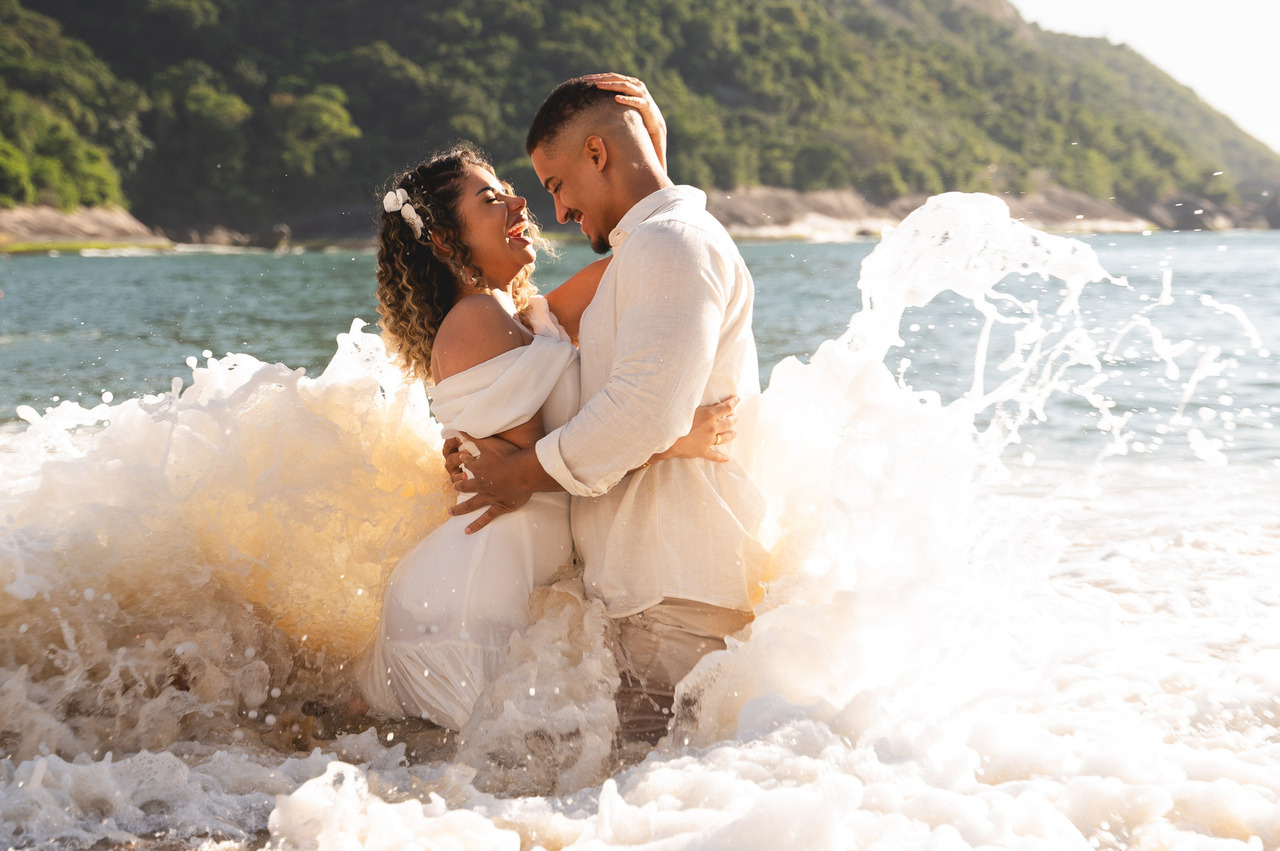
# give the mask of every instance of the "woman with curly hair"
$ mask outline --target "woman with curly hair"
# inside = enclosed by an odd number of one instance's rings
[[[378,281],[379,314],[389,346],[408,375],[431,382],[431,408],[446,437],[500,437],[523,449],[570,419],[578,411],[579,377],[575,341],[579,318],[593,296],[608,259],[594,262],[543,298],[530,282],[538,249],[546,247],[522,197],[495,176],[491,163],[472,146],[460,145],[397,176],[385,197],[379,222]],[[467,516],[451,517],[402,559],[387,583],[380,626],[360,675],[360,686],[372,713],[386,717],[416,716],[455,730],[466,723],[476,700],[498,665],[512,632],[526,628],[528,595],[572,559],[568,493],[543,493],[470,535]],[[712,447],[732,438],[732,401],[699,409],[692,432],[649,463],[669,457],[725,458]],[[606,77],[600,82],[642,113],[661,158],[665,153],[665,126],[647,91]]]

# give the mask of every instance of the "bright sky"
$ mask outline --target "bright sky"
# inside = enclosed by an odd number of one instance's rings
[[[1235,121],[1245,131],[1280,153],[1280,90],[1276,63],[1280,32],[1280,0],[1011,0],[1025,19],[1048,30],[1079,35],[1107,37],[1110,41],[1129,45],[1175,79],[1193,89],[1203,100]]]

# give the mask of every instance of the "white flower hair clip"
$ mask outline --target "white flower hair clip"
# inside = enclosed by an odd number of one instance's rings
[[[410,225],[416,238],[421,239],[424,228],[423,222],[414,206],[410,203],[407,191],[401,188],[385,193],[383,200],[383,207],[386,212],[399,212],[404,221]]]

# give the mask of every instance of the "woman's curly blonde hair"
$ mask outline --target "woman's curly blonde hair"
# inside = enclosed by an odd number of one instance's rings
[[[477,166],[493,171],[490,161],[472,145],[460,144],[392,177],[391,190],[404,189],[422,221],[422,237],[415,237],[414,230],[398,210],[391,212],[379,207],[377,289],[378,311],[389,348],[409,377],[431,381],[431,347],[442,320],[456,301],[461,281],[474,286],[483,280],[483,271],[472,262],[471,251],[462,238],[458,204],[463,178],[468,167]],[[531,263],[518,274],[511,292],[518,311],[523,312],[537,291],[531,280],[534,267]],[[550,245],[541,237],[532,216],[525,234],[539,250],[550,253]],[[502,182],[505,191],[512,192],[507,182]]]

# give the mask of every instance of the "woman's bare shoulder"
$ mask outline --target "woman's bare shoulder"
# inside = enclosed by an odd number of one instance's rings
[[[446,315],[439,328],[432,349],[432,368],[433,378],[436,382],[529,343],[531,335],[505,308],[495,297],[487,293],[478,293],[463,298],[454,305]]]

